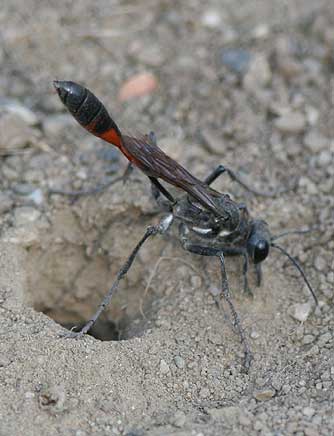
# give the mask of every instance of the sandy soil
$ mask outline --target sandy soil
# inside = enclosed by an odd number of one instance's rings
[[[295,435],[313,436],[334,434],[334,337],[333,333],[334,259],[334,131],[333,127],[334,9],[331,1],[243,1],[176,2],[160,1],[116,2],[12,0],[3,2],[0,15],[0,148],[1,152],[0,327],[0,435],[157,435],[200,436],[228,434]],[[255,359],[248,375],[242,371],[242,348],[226,311],[217,309],[212,294],[220,287],[218,261],[185,253],[179,245],[177,226],[165,237],[157,236],[147,243],[92,336],[77,341],[59,337],[62,332],[89,319],[122,264],[149,224],[159,222],[159,208],[152,199],[147,179],[135,171],[126,184],[118,183],[99,194],[72,199],[49,193],[50,189],[88,189],[110,181],[124,170],[126,162],[117,152],[84,132],[65,111],[50,85],[55,78],[80,81],[100,96],[126,131],[139,132],[155,131],[161,148],[199,177],[205,177],[219,162],[231,167],[257,189],[278,189],[298,178],[298,189],[270,200],[252,195],[222,176],[214,187],[246,203],[253,215],[267,219],[274,234],[289,229],[316,227],[314,232],[282,239],[282,245],[300,261],[319,298],[320,306],[305,315],[311,297],[296,270],[280,254],[272,252],[264,264],[264,284],[256,289],[252,270],[250,276],[254,297],[242,292],[242,259],[227,259],[227,269],[233,297]],[[152,73],[160,85],[154,93],[121,104],[116,98],[123,82],[142,71]],[[296,310],[306,319],[299,321]]]

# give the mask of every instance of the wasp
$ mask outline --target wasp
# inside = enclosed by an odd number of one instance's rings
[[[318,303],[315,293],[302,268],[294,257],[289,254],[284,248],[276,243],[277,239],[290,233],[304,233],[304,231],[288,231],[276,236],[272,235],[268,225],[264,220],[252,217],[244,203],[236,203],[228,194],[215,191],[210,185],[220,176],[225,174],[248,190],[257,194],[268,196],[273,194],[256,191],[251,188],[232,170],[220,164],[204,181],[198,179],[159,148],[154,133],[137,137],[123,135],[101,101],[88,89],[72,81],[54,81],[54,85],[62,102],[81,126],[94,135],[115,146],[125,155],[131,165],[142,171],[150,180],[155,198],[161,204],[161,196],[165,197],[163,205],[166,212],[157,225],[149,226],[117,274],[115,281],[92,317],[81,330],[68,332],[65,336],[79,338],[89,331],[111,300],[118,288],[120,281],[126,276],[143,244],[150,238],[158,234],[165,234],[175,222],[178,226],[180,243],[185,250],[203,256],[217,257],[221,273],[221,296],[227,303],[231,312],[234,326],[244,349],[244,368],[248,372],[253,357],[239,316],[232,301],[225,265],[225,256],[243,256],[243,283],[245,291],[250,292],[248,284],[248,275],[249,263],[254,264],[257,278],[257,285],[260,286],[262,277],[261,264],[268,256],[271,249],[276,249],[286,256],[300,273],[316,304]],[[182,190],[184,194],[176,199],[161,183],[161,180]]]

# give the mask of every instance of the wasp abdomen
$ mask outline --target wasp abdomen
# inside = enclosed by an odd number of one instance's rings
[[[54,85],[61,100],[80,125],[95,135],[100,136],[111,129],[116,131],[120,136],[120,131],[110,116],[100,100],[86,88],[72,81],[54,81]]]

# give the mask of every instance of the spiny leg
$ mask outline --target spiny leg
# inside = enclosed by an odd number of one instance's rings
[[[242,327],[240,319],[236,311],[232,302],[231,298],[225,266],[224,254],[221,252],[219,256],[221,268],[222,284],[222,293],[225,300],[228,304],[230,309],[235,327],[239,335],[242,344],[244,348],[244,367],[247,373],[250,367],[252,359],[253,359],[252,354]]]
[[[243,276],[244,288],[244,292],[250,295],[252,295],[252,292],[248,284],[248,276],[247,278],[249,263],[249,259],[247,251],[245,250],[243,253],[244,262],[243,263]]]
[[[61,337],[72,338],[80,338],[90,330],[97,320],[103,311],[110,302],[115,292],[117,291],[119,283],[126,275],[132,265],[133,262],[140,249],[146,240],[158,233],[162,234],[166,232],[172,223],[173,219],[173,215],[168,215],[161,220],[159,224],[155,226],[151,226],[147,228],[145,234],[137,244],[130,255],[117,274],[116,278],[112,286],[108,292],[103,299],[96,312],[93,316],[85,325],[79,332],[71,331],[66,333]]]
[[[283,193],[288,192],[292,190],[296,187],[295,181],[290,187],[277,190],[274,192],[261,191],[251,187],[244,181],[232,170],[228,168],[223,165],[219,165],[203,182],[209,185],[215,181],[221,174],[227,173],[232,180],[240,184],[243,188],[252,193],[256,195],[266,197],[273,198]]]
[[[162,194],[173,204],[177,203],[176,202],[172,195],[163,187],[157,179],[153,177],[149,177],[149,178],[151,181]]]
[[[222,285],[222,293],[224,298],[228,304],[232,315],[234,327],[235,327],[240,337],[242,344],[244,348],[244,355],[245,353],[244,364],[245,370],[248,371],[250,367],[252,359],[252,356],[247,340],[243,331],[239,317],[235,309],[231,299],[227,277],[225,267],[224,255],[222,251],[214,248],[202,246],[198,244],[194,244],[190,242],[188,242],[186,238],[181,229],[181,243],[184,249],[191,252],[201,255],[208,256],[218,256],[220,260],[221,265]],[[240,250],[231,248],[229,252],[230,255],[242,254]]]
[[[123,174],[119,176],[107,183],[99,186],[93,187],[95,188],[85,190],[69,191],[58,189],[49,189],[48,194],[51,195],[55,194],[68,196],[73,197],[77,197],[81,196],[97,194],[102,192],[112,185],[120,181],[126,182],[133,170],[133,165],[129,162]]]
[[[261,286],[262,278],[262,268],[261,263],[257,263],[258,264],[255,264],[256,281],[256,285],[259,287]]]

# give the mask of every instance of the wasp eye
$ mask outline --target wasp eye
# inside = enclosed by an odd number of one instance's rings
[[[254,248],[254,263],[258,263],[263,261],[268,255],[269,251],[269,242],[264,239],[258,240]]]

